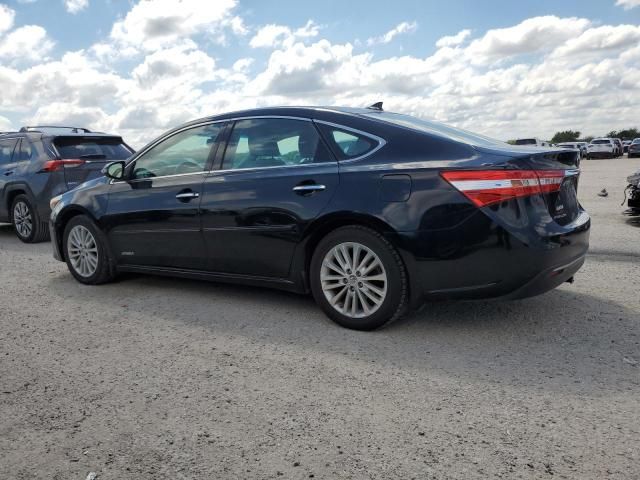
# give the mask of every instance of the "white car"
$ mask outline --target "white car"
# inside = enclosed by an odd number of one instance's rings
[[[548,148],[552,145],[548,142],[540,140],[537,138],[523,138],[515,140],[514,145],[526,146],[539,147]]]
[[[574,142],[576,143],[570,142],[564,142],[556,145],[557,147],[565,149],[574,149],[579,151],[580,153],[580,158],[584,158],[584,152],[579,143],[580,142]]]
[[[598,158],[615,158],[617,155],[617,146],[613,139],[609,138],[594,138],[588,146],[587,155],[587,159]]]

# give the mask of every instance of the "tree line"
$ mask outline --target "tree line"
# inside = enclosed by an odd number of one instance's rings
[[[555,133],[550,142],[555,144],[560,143],[582,141],[589,142],[595,138],[594,136],[589,136],[581,137],[581,131],[566,130],[564,131],[560,131]],[[617,138],[624,140],[632,140],[636,138],[640,138],[640,130],[637,128],[627,128],[629,129],[617,130],[619,131],[613,130],[608,133],[603,137]],[[514,144],[516,140],[509,140],[508,143]]]
[[[590,141],[595,137],[591,136],[581,137],[581,132],[579,131],[568,130],[556,132],[551,139],[551,143],[557,143],[581,141]],[[629,129],[617,130],[619,131],[613,130],[608,133],[603,137],[617,138],[624,140],[631,140],[640,137],[640,130],[637,128],[627,128]]]

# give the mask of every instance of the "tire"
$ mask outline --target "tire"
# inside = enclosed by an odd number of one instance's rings
[[[70,272],[80,283],[91,285],[103,284],[112,281],[116,276],[116,265],[112,255],[105,235],[87,215],[80,215],[72,218],[65,227],[63,235],[63,254]],[[81,257],[84,252],[84,259]]]
[[[37,211],[30,200],[27,195],[19,194],[12,202],[10,214],[12,223],[17,237],[24,243],[37,243],[49,240],[50,235],[47,221],[42,221]]]
[[[409,300],[408,278],[407,273],[399,253],[382,235],[371,229],[360,226],[346,226],[333,231],[321,240],[314,252],[310,267],[310,285],[315,300],[328,317],[341,326],[352,329],[366,331],[375,330],[399,318],[406,312]],[[354,255],[361,267],[369,272],[350,269],[354,262]],[[346,251],[347,263],[341,251]],[[333,268],[326,267],[327,263],[333,263]]]

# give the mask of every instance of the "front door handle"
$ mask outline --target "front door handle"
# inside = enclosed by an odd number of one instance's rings
[[[199,193],[193,192],[181,192],[176,195],[176,199],[186,202],[199,197]]]
[[[325,185],[315,184],[312,184],[308,185],[298,185],[292,188],[294,192],[302,195],[307,194],[313,193],[317,191],[323,191],[327,188],[326,187]]]
[[[13,174],[15,172],[13,171],[5,171],[4,174],[5,176],[9,176]]]

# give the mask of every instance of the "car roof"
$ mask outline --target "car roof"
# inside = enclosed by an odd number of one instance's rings
[[[53,138],[62,137],[89,137],[94,138],[98,137],[111,138],[123,138],[119,135],[100,132],[92,132],[88,133],[84,132],[61,132],[57,133],[36,131],[29,131],[25,132],[12,132],[0,133],[0,138],[23,138],[25,137],[33,139]]]

